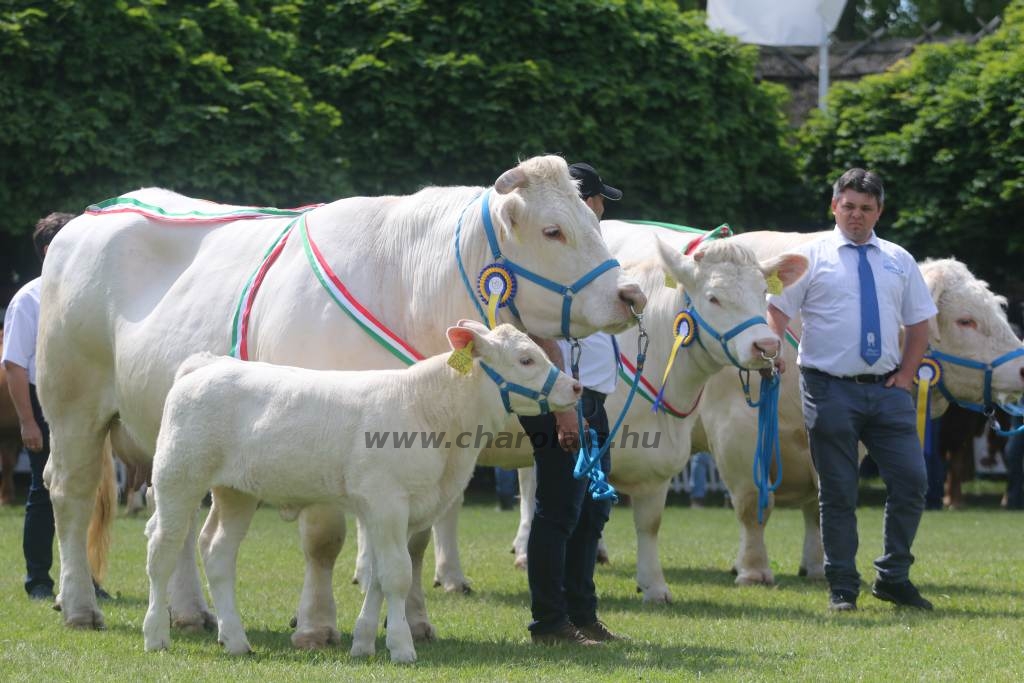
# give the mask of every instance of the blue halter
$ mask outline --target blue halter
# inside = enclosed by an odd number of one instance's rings
[[[542,414],[550,413],[550,408],[548,401],[548,397],[556,382],[560,373],[553,364],[550,368],[545,382],[540,392],[516,383],[508,382],[496,371],[481,361],[480,365],[486,373],[497,385],[507,413],[513,413],[509,395],[513,393],[521,395],[538,403]]]
[[[931,358],[937,362],[943,361],[971,369],[979,370],[984,373],[983,396],[983,403],[975,403],[958,400],[946,387],[941,374],[938,385],[939,390],[948,401],[961,407],[987,416],[994,419],[995,409],[1000,408],[1013,416],[1024,416],[1024,409],[1019,405],[1003,405],[995,403],[992,397],[992,376],[995,369],[1005,363],[1024,355],[1024,348],[1019,348],[1000,356],[989,363],[985,363],[931,349],[925,354],[926,358]],[[1004,431],[996,421],[993,429],[999,436],[1009,436],[1024,431],[1024,426]]]
[[[686,309],[698,324],[698,331],[696,335],[697,341],[705,351],[708,351],[699,332],[699,328],[703,328],[712,338],[719,343],[730,362],[738,368],[743,369],[743,367],[732,354],[728,347],[728,343],[739,334],[751,326],[758,324],[768,324],[763,316],[754,316],[738,324],[722,334],[718,333],[714,328],[701,317],[696,308],[692,304],[689,294],[685,294]]]
[[[568,286],[554,282],[522,267],[509,260],[502,253],[496,235],[490,213],[489,202],[491,190],[486,190],[481,205],[481,217],[494,262],[499,263],[512,274],[522,277],[542,287],[562,296],[563,300],[561,323],[563,337],[570,338],[570,330],[571,308],[574,295],[605,272],[620,265],[616,259],[608,259]],[[456,255],[461,277],[483,320],[487,321],[487,316],[471,285],[461,257],[460,244],[460,234],[466,208],[464,208],[456,227]],[[522,320],[513,299],[509,298],[506,306],[517,319]],[[475,196],[470,205],[477,200]]]

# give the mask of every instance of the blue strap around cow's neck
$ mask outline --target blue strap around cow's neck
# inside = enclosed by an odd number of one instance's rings
[[[690,298],[689,294],[685,294],[686,309],[698,324],[698,328],[703,328],[713,339],[719,343],[730,362],[738,368],[743,369],[743,367],[729,350],[728,343],[739,334],[751,326],[759,324],[767,324],[766,318],[759,316],[754,316],[740,323],[721,334],[702,318]],[[705,351],[708,351],[698,330],[697,341]]]
[[[600,264],[570,285],[563,285],[535,273],[509,260],[501,251],[490,213],[489,200],[492,191],[488,190],[483,193],[481,205],[481,217],[485,233],[494,262],[502,264],[509,272],[522,277],[542,287],[562,296],[563,300],[561,322],[562,334],[566,339],[570,338],[571,307],[575,295],[587,285],[608,270],[620,266],[616,259],[609,259]],[[456,254],[461,277],[483,320],[487,323],[487,316],[474,291],[462,261],[459,243],[465,208],[460,216],[456,230]],[[514,301],[510,298],[507,305],[511,313],[521,321],[521,316],[516,307]]]
[[[542,414],[550,413],[548,398],[559,376],[559,371],[553,364],[550,368],[545,383],[540,391],[534,390],[516,383],[508,382],[495,370],[481,361],[480,365],[486,373],[497,385],[505,408],[508,413],[513,413],[510,398],[511,393],[519,394],[538,403]]]
[[[1011,436],[1024,431],[1024,425],[1016,428],[1003,430],[994,417],[997,408],[1013,416],[1024,416],[1024,407],[1013,404],[997,404],[992,398],[992,378],[994,370],[1001,365],[1024,355],[1024,347],[1006,353],[987,363],[931,349],[925,354],[925,358],[931,358],[936,361],[942,361],[983,372],[983,402],[979,404],[960,400],[953,395],[946,386],[941,373],[938,384],[938,388],[947,401],[969,410],[986,415],[994,421],[993,431],[1001,436]]]

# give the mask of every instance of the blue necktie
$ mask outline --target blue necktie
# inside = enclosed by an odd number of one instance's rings
[[[881,344],[879,310],[874,278],[868,259],[867,251],[870,245],[851,245],[857,249],[859,257],[858,270],[860,286],[861,327],[860,344],[860,355],[868,365],[873,365],[881,357]]]

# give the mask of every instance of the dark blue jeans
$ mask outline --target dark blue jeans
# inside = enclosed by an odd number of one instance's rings
[[[916,431],[916,416],[910,392],[897,388],[887,388],[882,384],[862,384],[805,371],[800,372],[804,415],[812,458],[819,475],[819,504],[825,559],[825,572],[831,588],[859,593],[860,579],[855,563],[858,546],[856,510],[858,491],[858,441],[863,442],[877,464],[887,490],[883,527],[883,553],[874,563],[878,577],[886,581],[901,582],[908,579],[910,567],[914,560],[911,549],[924,508],[927,479],[924,457]]]
[[[596,622],[597,598],[593,577],[595,569],[597,545],[610,513],[611,501],[594,501],[587,491],[588,480],[576,480],[573,475],[577,455],[565,452],[558,444],[554,415],[523,417],[519,420],[533,443],[537,478],[535,514],[528,543],[528,576],[531,598],[532,621],[529,628],[532,633],[550,633],[570,622],[582,626]],[[603,443],[607,436],[609,426],[602,399],[587,391],[582,398],[584,415]],[[610,472],[610,455],[606,453],[601,463],[604,473]]]
[[[50,448],[49,428],[43,416],[34,385],[30,385],[30,397],[35,418],[41,429],[43,438],[43,449],[37,453],[29,452],[31,471],[31,481],[27,499],[23,536],[23,551],[26,563],[26,576],[24,584],[26,592],[30,592],[34,587],[41,585],[52,589],[54,585],[49,573],[53,563],[53,543],[55,532],[53,510],[49,494],[43,483],[43,471],[49,456]]]

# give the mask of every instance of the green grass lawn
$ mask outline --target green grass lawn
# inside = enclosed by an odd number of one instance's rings
[[[597,570],[602,619],[633,641],[585,651],[532,646],[526,628],[529,616],[526,575],[513,569],[509,549],[516,525],[515,514],[497,512],[489,498],[467,502],[461,521],[463,564],[476,589],[474,595],[448,595],[428,587],[428,605],[440,640],[418,646],[419,661],[410,668],[390,664],[380,632],[377,656],[370,661],[352,660],[347,653],[362,594],[350,583],[355,551],[354,524],[339,563],[335,588],[343,645],[317,653],[295,651],[290,647],[288,623],[299,593],[303,569],[295,524],[282,522],[273,510],[260,510],[240,554],[239,605],[255,655],[237,659],[222,654],[214,633],[174,634],[170,652],[145,653],[141,631],[148,593],[143,519],[118,519],[107,587],[119,597],[104,605],[108,630],[90,633],[65,629],[49,605],[28,601],[22,588],[21,508],[0,510],[0,605],[0,681],[224,681],[399,680],[636,681],[685,679],[819,681],[1018,681],[1024,679],[1024,516],[978,505],[964,512],[926,512],[915,547],[914,579],[936,606],[935,613],[903,612],[872,598],[865,586],[857,613],[828,614],[826,587],[797,578],[803,521],[796,510],[779,510],[772,516],[767,535],[778,585],[774,588],[736,587],[728,570],[736,550],[737,528],[731,509],[670,506],[661,528],[662,561],[676,602],[666,606],[643,606],[634,590],[635,547],[630,510],[616,508],[607,529],[613,563]],[[872,560],[880,548],[881,509],[874,506],[860,510],[861,549],[858,566],[870,581]]]

